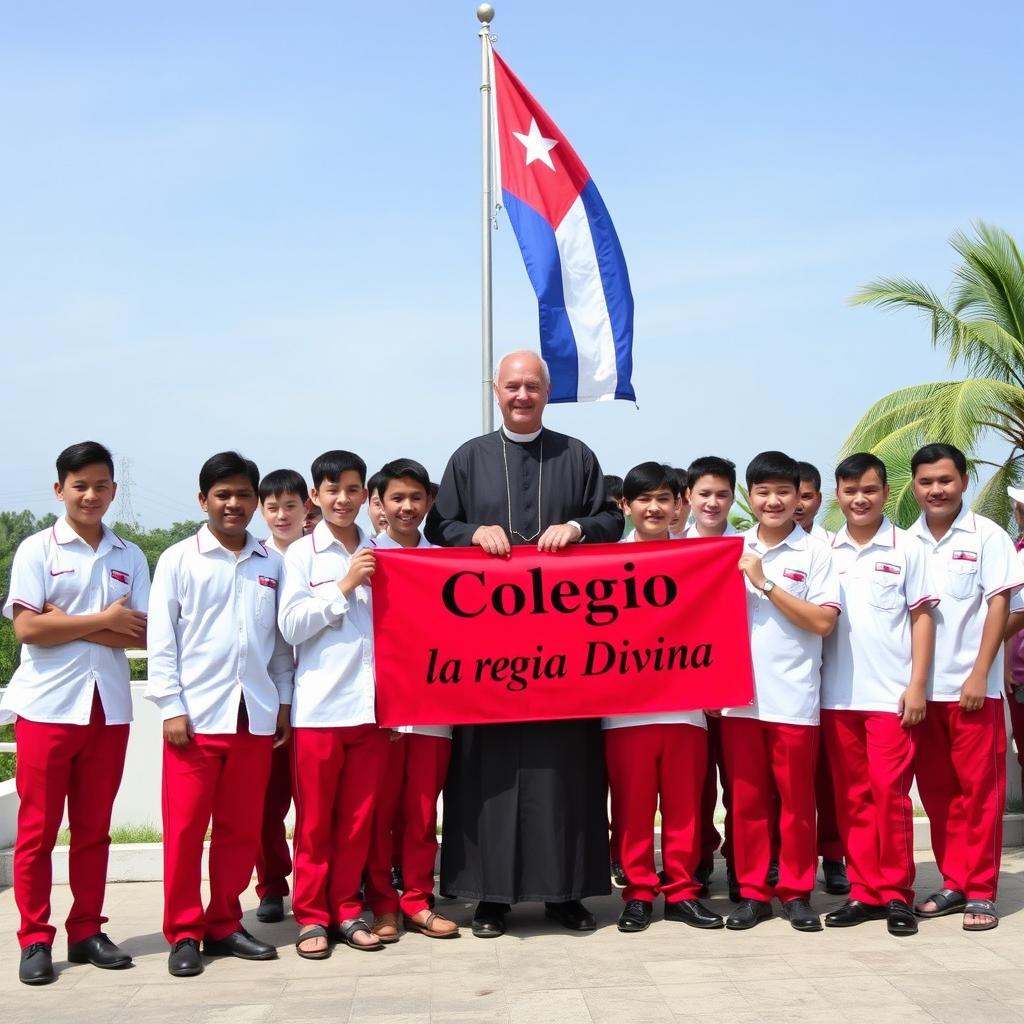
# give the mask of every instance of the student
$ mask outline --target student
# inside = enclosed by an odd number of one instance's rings
[[[928,444],[917,451],[911,460],[914,494],[923,514],[908,532],[923,546],[930,566],[931,584],[942,601],[936,611],[935,657],[929,682],[926,717],[920,725],[915,760],[918,789],[930,823],[933,852],[944,881],[942,888],[915,907],[921,918],[963,912],[963,929],[978,932],[997,927],[996,901],[1005,795],[1005,731],[1002,701],[1002,644],[1012,592],[1024,583],[1024,573],[1008,534],[989,519],[971,512],[962,501],[968,483],[966,458],[960,450],[948,444]]]
[[[827,743],[822,742],[817,765],[816,786],[818,852],[821,858],[825,892],[834,895],[845,895],[850,892],[836,812],[833,783],[830,771]],[[798,461],[800,474],[799,497],[794,519],[808,535],[828,545],[834,535],[815,522],[815,518],[823,502],[820,471],[810,462]]]
[[[274,750],[264,806],[260,846],[256,862],[257,882],[256,892],[260,902],[256,914],[258,920],[264,923],[280,922],[284,917],[283,899],[289,894],[288,877],[293,869],[285,822],[292,800],[290,745],[281,745]],[[263,545],[284,557],[289,546],[304,534],[305,505],[310,495],[306,482],[299,472],[289,469],[280,469],[267,474],[259,483],[260,510],[270,532]]]
[[[701,805],[701,859],[698,876],[702,884],[701,895],[707,895],[714,862],[714,854],[720,843],[727,867],[727,879],[731,898],[738,903],[739,897],[731,862],[731,846],[729,832],[731,800],[727,783],[721,743],[719,716],[708,716],[707,723],[708,758]],[[687,471],[686,495],[694,520],[684,533],[685,538],[733,536],[738,534],[728,517],[735,498],[736,465],[730,460],[713,456],[694,459]],[[721,835],[715,825],[715,817],[720,779],[726,818]]]
[[[0,704],[0,723],[14,720],[17,744],[16,787],[20,799],[13,869],[14,898],[21,917],[18,937],[21,948],[19,979],[30,986],[53,982],[52,945],[57,931],[50,923],[51,857],[67,802],[71,836],[69,863],[73,903],[66,924],[69,961],[105,968],[127,968],[132,960],[101,931],[112,807],[121,780],[132,712],[129,669],[124,649],[144,644],[150,579],[146,560],[138,547],[117,537],[102,521],[116,493],[112,456],[104,446],[90,441],[69,446],[57,457],[54,493],[65,509],[64,517],[20,543],[12,562],[9,592],[3,608],[22,647],[20,661]]]
[[[722,927],[723,921],[697,899],[701,884],[696,875],[701,853],[699,815],[707,752],[703,711],[696,711],[607,717],[602,720],[612,811],[612,820],[627,883],[623,892],[624,908],[617,924],[621,932],[641,932],[650,925],[654,901],[659,892],[665,896],[665,919],[705,929]],[[679,504],[679,479],[669,466],[647,461],[631,469],[624,480],[624,494],[635,528],[622,542],[669,541],[669,525]],[[660,802],[662,821],[662,851],[664,870],[660,879],[656,869],[653,823]]]
[[[292,912],[301,929],[295,947],[302,958],[323,960],[331,954],[330,939],[335,937],[357,950],[374,951],[384,947],[361,916],[360,884],[370,844],[375,797],[382,780],[388,752],[388,732],[376,726],[372,621],[369,582],[375,568],[374,551],[355,519],[367,498],[365,462],[351,452],[333,449],[316,458],[312,466],[313,498],[324,514],[314,531],[289,547],[279,620],[284,639],[295,647],[296,666],[292,724],[293,779],[296,814],[294,834]]]
[[[886,919],[889,933],[900,937],[918,932],[912,904],[915,873],[913,850],[913,813],[910,792],[917,725],[925,716],[926,689],[934,643],[933,607],[939,602],[930,585],[927,558],[920,544],[887,520],[884,511],[889,494],[885,464],[873,454],[857,453],[843,460],[835,470],[837,498],[847,523],[832,540],[833,562],[839,578],[843,611],[835,630],[824,639],[821,697],[822,741],[828,746],[839,826],[850,877],[850,900],[824,917],[826,927],[847,927],[875,919]]]
[[[374,474],[368,481],[366,487],[368,495],[368,517],[371,531],[370,536],[375,537],[387,529],[387,518],[382,505],[380,493],[380,480],[378,474]]]
[[[1011,612],[1005,635],[1005,670],[1004,679],[1013,739],[1021,772],[1022,787],[1024,787],[1024,690],[1024,592],[1019,591],[1014,594],[1011,604]],[[1018,536],[1015,546],[1019,559],[1024,560],[1024,489],[1008,486],[1007,491],[1013,503],[1012,512]]]
[[[405,929],[436,938],[458,937],[458,924],[434,912],[434,868],[437,852],[437,802],[444,784],[451,753],[451,726],[417,725],[391,732],[386,772],[376,809],[368,869],[367,898],[374,915],[373,933],[385,943],[399,940],[398,911],[403,912]],[[419,529],[432,503],[430,481],[425,467],[410,459],[399,459],[386,464],[377,475],[380,496],[388,521],[388,528],[374,539],[377,548],[432,548]]]
[[[196,534],[166,549],[156,565],[150,609],[147,698],[159,706],[163,719],[164,934],[171,946],[167,970],[174,977],[194,976],[204,971],[198,942],[207,956],[234,956],[250,960],[276,959],[276,948],[253,937],[241,925],[240,896],[250,883],[260,844],[262,801],[252,795],[265,793],[274,748],[288,742],[293,666],[292,653],[276,629],[276,609],[283,568],[280,556],[255,539],[246,529],[257,508],[259,475],[256,465],[235,452],[222,452],[207,460],[199,474],[199,504],[209,519]],[[204,911],[201,890],[202,846],[211,820],[209,903]]]
[[[305,505],[305,516],[303,522],[303,535],[308,535],[322,519],[322,510],[315,504],[311,498],[307,498]]]
[[[690,512],[690,508],[686,494],[686,487],[688,479],[687,471],[677,467],[670,467],[678,492],[678,497],[669,528],[669,539],[675,540],[682,539],[685,535]]]
[[[814,824],[815,812],[814,779],[819,740],[819,696],[822,638],[831,632],[840,609],[838,587],[828,547],[811,539],[792,519],[798,500],[799,470],[795,461],[781,452],[767,451],[756,456],[747,468],[747,486],[756,523],[745,535],[745,551],[738,566],[745,574],[755,695],[751,706],[723,710],[722,737],[727,771],[732,789],[732,828],[733,860],[742,901],[726,921],[727,928],[745,929],[771,917],[772,890],[782,903],[783,914],[798,931],[819,931],[822,924],[809,903],[816,867]],[[772,826],[777,807],[780,836],[778,880],[775,885],[768,884]]]

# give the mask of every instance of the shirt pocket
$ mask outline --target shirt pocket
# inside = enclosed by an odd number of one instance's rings
[[[806,600],[809,589],[806,579],[797,580],[785,576],[779,581],[779,585],[791,595],[802,600]]]
[[[274,626],[276,619],[276,592],[273,588],[257,583],[255,589],[255,618],[257,623],[261,628],[268,629]]]
[[[978,568],[976,562],[956,560],[948,563],[946,573],[946,596],[959,600],[966,600],[974,596],[978,588]]]
[[[869,599],[872,606],[878,609],[889,611],[897,609],[901,602],[901,587],[899,582],[894,581],[873,579],[870,584]]]

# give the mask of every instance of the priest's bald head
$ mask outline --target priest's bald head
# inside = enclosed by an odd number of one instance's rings
[[[550,395],[550,374],[546,363],[539,353],[521,348],[503,355],[497,366],[493,386],[494,393],[500,409],[505,427],[512,432],[521,434],[535,432],[541,428],[543,412]]]

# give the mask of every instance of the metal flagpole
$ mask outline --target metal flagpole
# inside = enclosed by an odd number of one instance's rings
[[[492,4],[483,3],[478,6],[476,13],[481,26],[479,33],[481,44],[481,117],[482,215],[481,232],[482,289],[481,300],[482,381],[482,434],[493,431],[493,400],[492,389],[493,367],[492,266],[492,250],[491,239],[493,207],[491,116],[490,46],[490,25],[495,13]]]

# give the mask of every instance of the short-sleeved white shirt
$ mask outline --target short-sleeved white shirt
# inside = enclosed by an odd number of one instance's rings
[[[278,619],[283,637],[294,646],[296,658],[295,686],[292,704],[292,725],[298,727],[346,727],[375,723],[375,677],[371,594],[369,585],[358,585],[347,598],[341,594],[337,583],[347,574],[353,556],[363,548],[372,548],[373,543],[358,526],[357,546],[351,554],[333,535],[327,522],[322,519],[311,533],[290,545],[285,561],[285,578]]]
[[[693,523],[680,535],[681,539],[701,539],[704,535],[700,534],[696,523]],[[732,523],[727,521],[725,531],[721,534],[715,536],[737,536],[739,533]]]
[[[933,538],[923,514],[907,531],[923,547],[928,563],[932,587],[942,600],[935,612],[936,626],[935,653],[927,696],[930,701],[959,701],[961,688],[974,666],[979,650],[990,597],[1024,585],[1024,571],[1009,535],[995,523],[964,506],[945,535],[938,542]],[[1001,651],[994,660],[988,676],[987,697],[1001,697],[1003,686],[1003,660]]]
[[[726,709],[722,713],[730,717],[743,717],[784,724],[817,725],[819,721],[819,702],[822,637],[794,625],[769,598],[745,579],[750,640],[754,675],[754,700],[750,706]],[[826,545],[811,539],[797,524],[783,541],[768,549],[758,538],[757,524],[744,533],[745,548],[761,556],[766,578],[796,597],[820,606],[841,610],[838,581],[832,564],[831,551]]]
[[[2,612],[12,620],[16,605],[40,613],[47,602],[73,616],[98,613],[120,597],[128,596],[127,607],[145,613],[149,602],[150,578],[145,556],[135,544],[122,540],[104,525],[99,547],[94,551],[62,517],[51,526],[25,539],[15,553],[11,571],[10,587]],[[107,724],[124,724],[132,721],[129,665],[124,651],[80,639],[56,646],[22,645],[21,660],[0,703],[0,723],[11,721],[17,715],[36,722],[87,725],[91,716],[94,688],[98,688]]]
[[[813,539],[818,540],[830,545],[835,535],[816,522],[812,523],[812,528],[807,535]]]
[[[706,729],[706,720],[703,710],[691,710],[690,711],[664,712],[650,714],[610,716],[602,718],[602,729],[606,730],[653,725],[676,724],[684,724]],[[635,529],[620,541],[620,543],[643,543],[636,540]],[[684,535],[680,534],[674,539],[682,539]]]
[[[883,519],[877,533],[863,548],[850,538],[845,526],[833,537],[832,558],[838,577],[843,612],[831,634],[823,639],[821,706],[826,709],[897,712],[899,701],[910,681],[912,666],[911,631],[911,610],[926,604],[937,605],[939,600],[931,585],[927,561],[921,545],[887,519]]]
[[[428,736],[439,738],[450,739],[452,735],[452,727],[443,725],[417,725],[396,727],[397,732]],[[371,541],[376,548],[402,548],[400,544],[391,538],[387,531],[382,531]],[[432,548],[434,547],[421,533],[416,548],[421,549]]]
[[[237,731],[239,707],[244,699],[251,734],[274,735],[280,706],[291,699],[293,662],[292,653],[276,628],[276,609],[282,574],[281,557],[247,533],[244,547],[238,554],[223,547],[205,524],[196,534],[171,546],[160,556],[154,575],[148,626],[148,682],[145,696],[159,707],[164,720],[187,714],[195,731],[201,734],[232,734]]]

